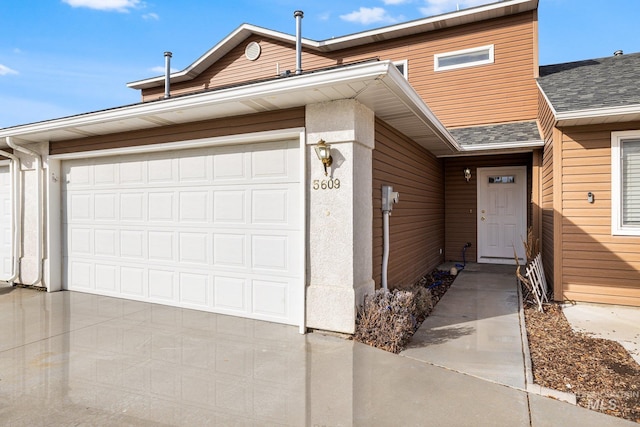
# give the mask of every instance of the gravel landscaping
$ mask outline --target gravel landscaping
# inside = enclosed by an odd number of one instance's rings
[[[574,332],[558,304],[547,304],[543,313],[539,312],[532,306],[525,305],[525,319],[535,383],[545,387],[576,394],[578,405],[594,410],[640,423],[640,367],[619,342],[591,337],[583,333]]]

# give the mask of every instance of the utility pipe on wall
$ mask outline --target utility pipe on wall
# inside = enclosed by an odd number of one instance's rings
[[[37,207],[37,238],[36,250],[37,270],[37,275],[36,279],[26,285],[33,286],[42,283],[43,271],[44,249],[43,251],[44,241],[43,237],[44,233],[43,226],[44,228],[44,213],[42,195],[43,195],[42,186],[42,159],[40,154],[30,149],[16,144],[11,137],[6,137],[7,145],[16,151],[35,157],[36,186]]]
[[[11,242],[12,257],[11,270],[10,278],[3,279],[13,285],[16,280],[19,276],[19,261],[21,253],[21,216],[22,194],[20,186],[20,159],[13,154],[0,149],[0,155],[9,158],[11,161],[10,167],[11,183],[11,189],[10,196],[12,207]]]
[[[387,276],[389,253],[389,218],[394,204],[399,202],[399,192],[394,192],[392,187],[387,185],[382,185],[382,199],[383,225],[383,251],[381,283],[383,289],[388,290]]]

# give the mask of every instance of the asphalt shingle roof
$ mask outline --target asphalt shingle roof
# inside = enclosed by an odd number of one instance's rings
[[[490,125],[451,129],[449,131],[454,138],[462,145],[497,144],[521,142],[539,141],[542,139],[537,126],[536,121],[529,121],[525,122],[520,122],[506,123]]]
[[[557,112],[563,112],[602,108],[613,108],[640,104],[640,53],[609,57],[545,66],[540,67],[540,75],[538,83]]]

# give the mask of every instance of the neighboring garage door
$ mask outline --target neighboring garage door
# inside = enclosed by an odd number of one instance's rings
[[[1,165],[0,168],[0,280],[5,280],[11,278],[12,264],[12,217],[11,184],[10,166]]]
[[[301,246],[301,201],[300,166],[298,140],[95,158],[63,161],[65,181],[63,189],[65,285],[68,289],[290,324],[300,324],[303,286],[302,273],[304,250]]]

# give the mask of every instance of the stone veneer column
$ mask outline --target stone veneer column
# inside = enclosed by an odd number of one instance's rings
[[[374,291],[372,274],[372,151],[374,147],[374,129],[375,117],[372,111],[355,100],[340,100],[306,106],[307,157],[308,245],[307,252],[306,325],[310,328],[349,333],[355,332],[356,306],[362,304],[363,296]],[[314,147],[321,138],[331,145],[333,161],[329,176],[325,177],[321,162],[317,158]],[[327,189],[314,189],[314,182],[331,179],[340,181],[339,188]]]

